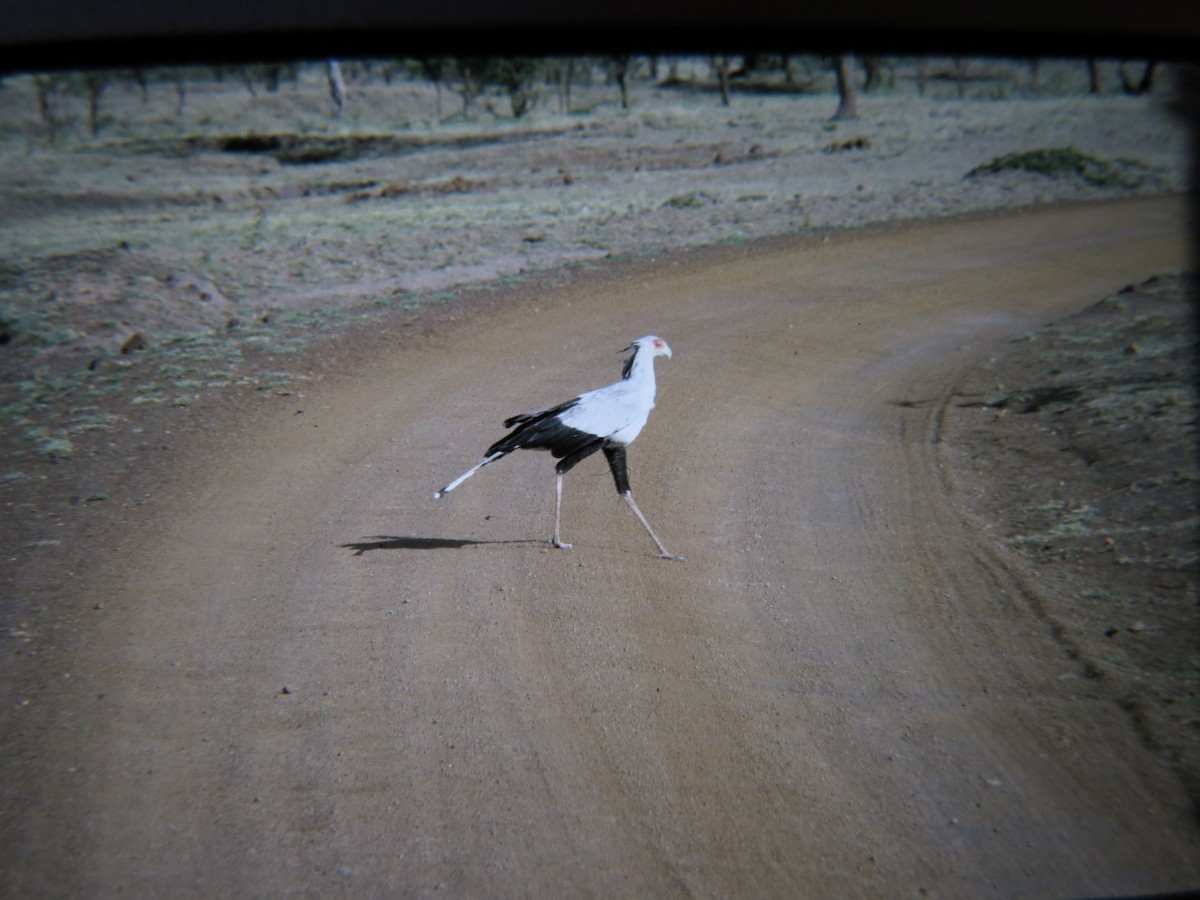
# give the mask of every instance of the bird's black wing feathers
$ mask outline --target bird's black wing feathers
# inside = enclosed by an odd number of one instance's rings
[[[516,415],[506,420],[504,426],[515,429],[487,449],[485,456],[490,456],[495,453],[509,453],[519,449],[549,449],[553,456],[560,459],[575,453],[587,445],[597,442],[597,436],[564,425],[560,418],[561,414],[578,405],[579,397],[556,406],[535,412]]]
[[[531,423],[555,416],[572,408],[579,403],[580,398],[576,397],[570,400],[549,408],[537,411],[515,415],[505,420],[503,424],[505,428],[512,428],[519,424]]]

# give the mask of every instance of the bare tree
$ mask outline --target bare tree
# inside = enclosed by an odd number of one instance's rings
[[[435,118],[439,123],[443,118],[442,95],[442,85],[445,79],[449,61],[442,57],[422,57],[419,61],[426,79],[433,83],[435,90]]]
[[[1123,62],[1119,68],[1124,93],[1134,96],[1139,96],[1149,93],[1153,90],[1157,66],[1157,60],[1151,60],[1146,63],[1140,80],[1134,79]]]
[[[781,67],[786,85],[793,85],[795,80],[791,52],[784,52],[781,57]]]
[[[489,65],[487,74],[489,79],[498,83],[509,93],[511,107],[514,118],[520,118],[530,109],[537,99],[533,86],[535,78],[542,73],[542,64],[537,60],[525,57],[497,58]]]
[[[609,76],[618,86],[620,94],[621,106],[623,110],[629,109],[628,90],[628,75],[631,56],[627,54],[609,57],[607,61],[607,68]]]
[[[148,101],[148,82],[146,70],[139,67],[129,71],[128,76],[139,89],[140,97],[142,104],[145,105]]]
[[[186,100],[186,80],[184,67],[177,67],[172,72],[172,77],[175,83],[177,96],[176,115],[182,116]]]
[[[463,107],[461,112],[465,120],[470,118],[474,101],[481,92],[484,85],[482,60],[474,58],[454,59],[451,68],[458,81],[456,89],[461,98]]]
[[[845,53],[836,57],[834,61],[839,97],[839,105],[833,117],[835,121],[855,120],[859,118],[857,110],[857,98],[854,80],[855,56],[851,53]]]
[[[965,90],[968,74],[968,61],[962,57],[955,58],[954,72],[957,88],[957,95],[959,100],[965,100]]]
[[[345,85],[340,65],[337,60],[329,59],[326,63],[326,72],[333,104],[333,116],[338,117],[342,114],[345,104]]]
[[[575,70],[575,59],[570,57],[556,58],[549,66],[546,74],[547,80],[553,81],[557,93],[559,113],[564,115],[569,114],[571,105],[571,91]]]
[[[730,81],[730,70],[732,66],[732,59],[727,56],[715,55],[710,58],[710,64],[717,78],[721,95],[722,105],[731,106]]]
[[[257,91],[255,85],[255,80],[256,72],[253,66],[246,65],[238,67],[238,74],[240,79],[253,100],[257,98]]]
[[[47,126],[48,131],[52,137],[54,125],[50,97],[57,91],[59,84],[58,77],[51,75],[38,75],[33,78],[36,94],[39,117],[43,124]]]
[[[95,138],[98,134],[100,123],[100,98],[109,82],[109,73],[101,71],[92,71],[85,73],[83,81],[88,103],[88,124],[90,137]]]
[[[895,87],[895,66],[894,61],[882,57],[870,56],[865,56],[860,60],[866,74],[863,89],[864,93],[869,93],[881,87]]]

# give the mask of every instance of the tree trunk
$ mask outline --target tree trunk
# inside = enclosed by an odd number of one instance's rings
[[[148,86],[145,69],[139,67],[134,69],[131,76],[138,87],[142,104],[145,105],[148,101]]]
[[[1096,57],[1089,57],[1087,61],[1089,77],[1089,94],[1099,96],[1103,94],[1103,84],[1099,61]]]
[[[340,65],[336,60],[331,59],[326,61],[326,70],[333,106],[333,117],[338,117],[342,114],[345,103],[345,86]]]
[[[90,135],[93,139],[97,136],[99,128],[100,110],[100,98],[107,84],[107,77],[103,73],[93,72],[85,75],[85,82],[88,98],[88,123]]]
[[[460,81],[459,86],[459,92],[463,103],[462,115],[465,120],[470,119],[473,102],[480,89],[474,62],[470,60],[460,60],[457,67]]]
[[[184,69],[180,68],[174,71],[174,78],[176,86],[177,97],[176,114],[177,117],[182,116],[184,109],[186,98],[186,87]]]
[[[1147,62],[1140,80],[1136,81],[1132,78],[1125,65],[1121,65],[1119,70],[1121,74],[1123,89],[1127,95],[1138,96],[1152,92],[1157,65],[1157,61],[1152,60]]]
[[[546,71],[545,64],[536,59],[527,57],[514,57],[495,60],[491,65],[489,81],[498,81],[508,91],[513,116],[518,119],[524,116],[537,101],[537,94],[534,88],[535,82],[544,77]]]
[[[854,82],[854,74],[855,58],[853,54],[848,53],[839,55],[835,60],[835,67],[839,97],[839,106],[833,117],[835,121],[855,120],[859,118],[857,110],[857,100]]]
[[[628,70],[630,59],[630,55],[613,57],[610,71],[613,79],[618,85],[620,94],[621,108],[626,111],[629,107],[628,94]]]
[[[730,61],[728,57],[720,56],[714,56],[712,59],[712,66],[717,77],[721,95],[722,105],[727,107],[731,105],[731,100],[729,80],[729,75]]]
[[[243,65],[239,69],[239,73],[243,83],[252,98],[256,100],[257,94],[254,82],[254,72],[252,67]]]
[[[39,116],[42,123],[52,128],[52,115],[50,105],[50,95],[55,91],[55,81],[51,76],[43,75],[34,78]]]
[[[574,63],[574,59],[568,58],[563,60],[559,75],[559,97],[560,113],[567,116],[570,112],[572,79]]]
[[[46,136],[49,143],[54,144],[56,140],[58,123],[54,116],[52,97],[60,89],[60,83],[58,77],[50,75],[35,76],[35,82],[39,116],[46,129]]]
[[[435,88],[435,121],[440,123],[443,117],[442,94],[442,84],[445,73],[445,62],[440,58],[421,58],[420,63],[427,79],[432,82]]]

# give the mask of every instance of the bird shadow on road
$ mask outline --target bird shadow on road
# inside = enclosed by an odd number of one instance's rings
[[[459,549],[470,546],[496,544],[534,544],[546,542],[527,539],[493,540],[459,539],[455,538],[380,535],[368,539],[342,544],[342,548],[354,550],[354,556],[361,556],[367,552],[381,550],[414,550]]]

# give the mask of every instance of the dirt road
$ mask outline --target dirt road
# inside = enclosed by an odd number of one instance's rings
[[[355,359],[288,407],[232,433],[220,454],[185,471],[98,559],[86,599],[101,604],[61,693],[52,744],[21,766],[31,780],[19,859],[6,876],[12,889],[78,896],[599,896],[1084,896],[1171,890],[1200,883],[1200,831],[1171,772],[1154,764],[1125,715],[1057,644],[1019,579],[966,525],[939,460],[939,415],[958,378],[997,342],[1082,307],[1128,282],[1186,263],[1185,207],[1177,200],[1151,200],[830,235],[678,257],[626,276],[530,299],[370,359]],[[650,331],[668,338],[676,356],[658,361],[659,406],[629,456],[635,495],[666,544],[688,562],[664,562],[615,494],[601,456],[581,464],[568,479],[563,532],[576,550],[551,549],[552,460],[530,452],[497,463],[441,502],[430,496],[500,435],[500,419],[612,380],[625,342]]]

